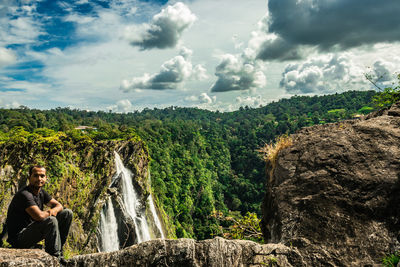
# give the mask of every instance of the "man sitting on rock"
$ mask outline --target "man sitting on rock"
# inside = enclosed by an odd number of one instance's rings
[[[54,256],[58,257],[61,262],[65,261],[62,256],[62,248],[67,238],[72,218],[72,211],[68,209],[63,209],[62,205],[48,194],[42,187],[45,185],[47,179],[45,167],[39,166],[32,166],[29,171],[29,184],[18,191],[11,201],[7,214],[8,242],[15,248],[32,248],[40,241],[44,239],[46,252]],[[44,204],[51,208],[43,212]]]

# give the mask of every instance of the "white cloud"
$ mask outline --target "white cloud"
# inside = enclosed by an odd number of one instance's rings
[[[132,111],[133,107],[131,103],[128,99],[123,99],[125,100],[121,100],[117,102],[116,107],[116,111],[118,112],[122,112],[126,113],[127,112]]]
[[[240,96],[236,97],[236,103],[240,106],[246,106],[256,108],[262,105],[266,104],[266,101],[262,99],[261,95],[254,96],[250,96]]]
[[[359,82],[362,76],[363,70],[353,62],[348,54],[344,54],[342,55],[325,55],[311,58],[301,63],[296,63],[288,64],[282,74],[282,78],[280,85],[285,88],[287,92],[294,94],[301,93],[326,93],[339,92],[351,89],[353,89],[349,86]]]
[[[127,27],[126,38],[130,40],[132,45],[137,46],[144,50],[148,49],[157,48],[161,49],[168,48],[172,48],[176,46],[184,30],[190,27],[196,19],[196,17],[185,4],[180,2],[169,6],[154,16],[152,22],[149,24],[144,24],[139,27],[134,26]]]
[[[80,0],[76,1],[76,4],[82,5],[83,4],[87,4],[90,2],[87,0]]]
[[[17,60],[16,57],[15,53],[10,49],[5,48],[1,47],[0,48],[0,68],[4,67],[8,65],[14,64],[16,61]]]
[[[400,67],[400,62],[393,61],[391,62],[387,61],[383,59],[380,59],[378,60],[372,64],[372,67],[368,67],[369,72],[368,70],[366,73],[375,85],[374,86],[371,82],[372,89],[378,89],[375,87],[379,87],[381,89],[392,86],[393,84],[397,82],[397,77],[398,71]]]
[[[201,104],[211,104],[216,102],[217,97],[214,95],[215,96],[210,96],[206,93],[202,93],[198,96],[194,96],[196,95],[189,96],[185,98],[186,101],[195,102],[197,102]]]
[[[11,103],[9,102],[7,102],[0,98],[0,107],[9,109],[12,108],[17,108],[21,106],[21,104],[16,101],[12,101]]]
[[[385,82],[390,81],[394,78],[392,78],[392,72],[390,71],[393,71],[394,67],[392,63],[383,61],[384,60],[378,60],[380,61],[376,61],[373,65],[373,71],[375,75],[379,80],[381,82]]]
[[[301,53],[299,47],[288,42],[284,39],[278,35],[274,33],[268,33],[268,25],[269,17],[267,13],[257,24],[257,28],[251,32],[251,37],[248,43],[248,47],[244,51],[244,53],[248,58],[266,60],[271,60],[278,59],[282,61],[289,60],[294,60],[302,58]]]
[[[133,90],[140,89],[162,90],[167,89],[177,89],[181,87],[185,81],[192,79],[203,79],[207,77],[204,67],[200,65],[193,67],[191,61],[192,51],[184,47],[181,50],[179,55],[163,63],[159,73],[151,75],[147,73],[140,77],[135,77],[130,80],[123,80],[120,89],[126,92]]]
[[[86,16],[80,15],[77,13],[71,13],[65,17],[64,20],[64,21],[77,23],[78,24],[87,24],[92,22],[96,20],[96,18],[91,16]]]
[[[13,44],[30,44],[37,41],[39,35],[43,34],[41,22],[33,18],[32,14],[32,10],[36,7],[31,5],[29,9],[27,5],[24,9],[17,8],[13,8],[12,6],[8,8],[8,13],[12,11],[15,17],[11,19],[8,19],[7,16],[0,18],[0,25],[2,29],[0,32],[0,46],[5,46]]]
[[[247,61],[240,55],[224,54],[226,55],[221,56],[221,60],[219,64],[216,68],[215,74],[218,78],[216,82],[212,85],[211,90],[213,92],[222,92],[240,90],[251,90],[264,87],[266,84],[266,78],[262,70],[260,65],[255,61]]]

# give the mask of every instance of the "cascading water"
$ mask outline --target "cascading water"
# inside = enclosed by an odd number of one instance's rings
[[[128,213],[134,221],[136,235],[138,244],[144,241],[150,240],[149,228],[145,216],[140,211],[140,203],[136,192],[134,189],[132,182],[132,177],[131,173],[123,164],[118,153],[114,152],[115,153],[115,157],[117,172],[117,176],[121,175],[122,191],[123,203]]]
[[[150,211],[154,220],[154,224],[157,228],[158,234],[150,235],[150,230],[145,213],[145,207],[142,207],[139,200],[137,192],[136,192],[132,183],[132,173],[124,166],[120,157],[117,152],[114,152],[115,155],[116,173],[111,183],[110,188],[116,183],[118,178],[121,190],[122,200],[122,205],[132,220],[134,225],[136,237],[136,242],[140,243],[151,239],[151,236],[155,237],[159,235],[159,237],[164,238],[164,235],[162,230],[161,223],[158,217],[151,194],[150,195],[147,200]],[[109,199],[103,209],[101,215],[100,225],[101,241],[101,251],[114,251],[119,249],[118,230],[118,225],[111,199]],[[111,238],[115,238],[112,241]]]
[[[153,216],[155,224],[159,233],[160,233],[162,239],[164,239],[165,238],[163,233],[161,223],[159,218],[155,209],[154,202],[151,194],[150,193],[148,200],[150,208],[150,210]]]
[[[111,198],[108,198],[107,203],[105,204],[101,213],[100,223],[101,241],[101,250],[107,252],[114,251],[119,249],[119,241],[117,233],[118,226],[117,225],[116,218],[112,203]]]

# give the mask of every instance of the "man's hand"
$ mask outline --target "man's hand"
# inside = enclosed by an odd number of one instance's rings
[[[45,204],[51,208],[49,211],[50,212],[50,216],[56,216],[58,213],[59,212],[63,210],[63,208],[61,204],[56,200],[53,198],[47,203]]]
[[[57,216],[58,212],[57,210],[53,209],[49,209],[48,211],[51,217],[52,216]]]

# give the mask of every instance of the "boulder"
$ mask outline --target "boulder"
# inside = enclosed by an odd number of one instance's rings
[[[399,103],[382,112],[373,114],[361,120],[354,120],[305,128],[292,136],[293,145],[280,151],[275,162],[267,162],[267,191],[263,206],[262,230],[266,242],[281,243],[298,248],[307,266],[373,266],[380,263],[384,256],[400,249],[400,245],[398,240],[400,224],[400,107]]]
[[[56,267],[60,266],[57,258],[51,256],[45,252],[39,249],[12,249],[0,248],[0,267],[16,266],[39,267],[39,266],[46,267]]]

